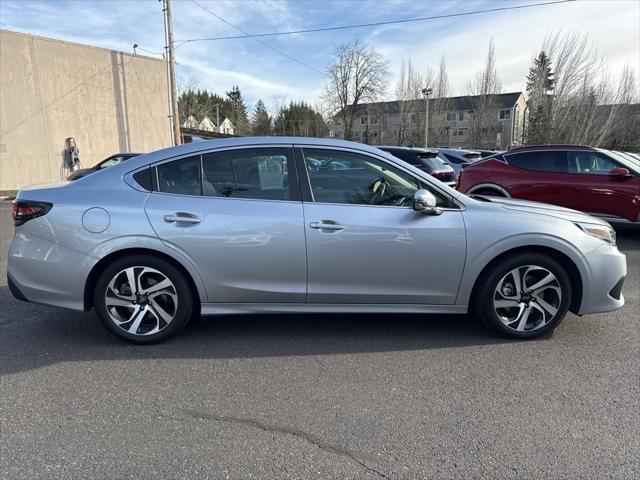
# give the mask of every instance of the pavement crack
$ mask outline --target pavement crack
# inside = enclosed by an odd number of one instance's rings
[[[181,413],[193,419],[227,423],[231,424],[242,425],[253,428],[272,433],[291,435],[301,439],[323,450],[346,458],[359,465],[366,470],[377,475],[382,478],[388,480],[392,479],[382,472],[367,464],[360,458],[363,454],[351,450],[329,444],[320,438],[314,435],[298,429],[263,423],[253,419],[230,416],[221,416],[193,410],[181,410]],[[166,413],[159,409],[160,416],[180,421],[187,420],[183,417],[178,417]]]

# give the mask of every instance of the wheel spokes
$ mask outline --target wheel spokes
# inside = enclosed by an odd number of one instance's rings
[[[537,291],[541,289],[544,289],[547,284],[548,286],[552,282],[556,281],[556,277],[550,272],[548,272],[548,273],[545,277],[538,281],[533,285],[528,287],[527,288],[528,291]]]
[[[126,268],[115,275],[108,284],[105,294],[105,305],[110,318],[117,325],[129,334],[138,335],[147,335],[155,333],[169,325],[177,313],[178,299],[176,288],[169,278],[161,272],[151,267],[137,266],[132,266]]]
[[[498,283],[495,289],[493,299],[493,305],[495,313],[503,324],[509,328],[521,332],[535,330],[545,325],[556,316],[560,308],[562,297],[562,291],[559,283],[555,275],[547,269],[536,265],[523,265],[506,273]]]

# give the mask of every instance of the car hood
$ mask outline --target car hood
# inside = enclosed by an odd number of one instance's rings
[[[559,206],[539,202],[500,197],[494,197],[477,195],[474,197],[478,200],[478,196],[483,201],[487,201],[498,206],[511,210],[515,210],[525,212],[538,214],[547,216],[551,216],[573,222],[578,222],[608,225],[606,221],[575,210]]]

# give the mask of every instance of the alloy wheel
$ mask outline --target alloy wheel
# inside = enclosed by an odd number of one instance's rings
[[[526,265],[515,268],[502,277],[494,291],[493,304],[494,310],[499,319],[507,328],[521,332],[536,330],[546,325],[554,318],[560,307],[562,300],[562,291],[559,281],[553,273],[544,267],[533,265]]]
[[[178,297],[176,288],[170,279],[161,272],[153,268],[142,266],[131,266],[114,275],[108,285],[105,294],[105,303],[108,314],[112,322],[127,333],[134,335],[151,335],[159,332],[168,326],[176,316],[178,305]]]

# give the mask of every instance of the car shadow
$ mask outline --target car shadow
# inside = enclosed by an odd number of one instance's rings
[[[467,346],[509,342],[488,332],[475,318],[463,315],[367,314],[322,314],[242,315],[207,317],[192,320],[181,333],[161,344],[144,346],[130,345],[115,338],[101,325],[94,312],[86,313],[65,310],[20,302],[12,298],[8,288],[0,286],[0,298],[4,312],[0,314],[0,376],[63,362],[107,360],[191,358],[214,359],[232,359],[293,356],[323,356],[332,355],[463,347]]]

